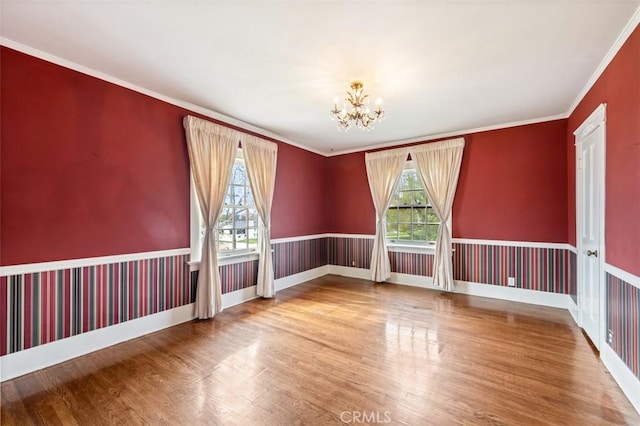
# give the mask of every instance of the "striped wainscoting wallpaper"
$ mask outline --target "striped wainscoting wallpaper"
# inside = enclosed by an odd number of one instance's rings
[[[281,278],[298,273],[326,265],[328,252],[327,245],[327,238],[324,237],[320,238],[292,241],[272,244],[274,252],[274,273],[275,279]]]
[[[221,280],[222,294],[228,293],[250,287],[256,285],[257,283],[258,260],[249,260],[249,261],[219,266],[219,271]],[[191,272],[191,286],[193,294],[196,294],[198,275],[200,271],[196,270]]]
[[[344,266],[365,269],[369,269],[374,242],[373,238],[328,237],[328,263],[332,265]],[[422,253],[409,253],[389,251],[389,256],[392,272],[399,273],[423,276],[432,276],[433,262],[433,256]]]
[[[317,238],[316,239],[300,240],[272,244],[274,259],[274,277],[277,279],[319,267],[327,264],[327,238]],[[222,293],[224,294],[257,285],[258,259],[232,264],[224,265],[219,267],[222,284]],[[192,292],[197,286],[198,271],[192,271],[191,276]]]
[[[526,247],[460,243],[454,242],[455,249],[453,262],[454,270],[454,279],[471,282],[507,286],[509,277],[514,277],[516,288],[558,293],[569,294],[569,273],[570,267],[569,250],[563,249]]]
[[[503,286],[507,286],[509,277],[514,277],[517,288],[573,295],[577,299],[577,288],[575,279],[576,255],[569,250],[560,248],[542,248],[454,242],[454,278],[457,280]],[[328,264],[369,269],[373,245],[373,238],[328,237]],[[424,276],[433,276],[433,256],[428,254],[394,252],[390,250],[389,255],[392,272]]]
[[[370,264],[374,240],[370,238],[331,237],[328,237],[328,264],[366,269],[370,269]]]
[[[0,355],[4,355],[82,333],[134,319],[191,303],[195,294],[189,280],[188,255],[175,256],[25,274],[0,277]]]
[[[0,356],[67,337],[141,317],[194,302],[196,290],[198,271],[189,272],[187,255],[175,256],[0,277]],[[456,242],[454,256],[454,277],[458,280],[506,286],[509,275],[516,277],[516,287],[558,293],[576,295],[575,274],[576,255],[570,251],[561,249],[518,247],[463,243]],[[315,238],[273,243],[275,279],[281,278],[329,264],[366,269],[370,267],[373,239],[364,237],[323,236]],[[256,285],[258,260],[220,266],[223,294],[239,290]],[[421,253],[389,252],[392,272],[422,276],[433,276],[433,256]],[[634,314],[637,319],[637,295]],[[636,354],[638,338],[636,334],[635,340]]]
[[[607,272],[606,277],[606,312],[607,330],[613,331],[613,341],[609,344],[636,377],[640,378],[640,289],[625,281]]]
[[[259,263],[258,259],[245,262],[220,266],[219,268],[222,287],[222,293],[224,294],[250,287],[257,284],[258,265]]]
[[[389,255],[392,272],[422,276],[433,276],[433,262],[434,256],[429,254],[417,253],[391,252],[390,250]]]

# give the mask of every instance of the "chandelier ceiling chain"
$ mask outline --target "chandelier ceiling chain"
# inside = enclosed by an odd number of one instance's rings
[[[363,84],[358,81],[353,81],[350,86],[351,90],[347,92],[347,96],[343,105],[342,109],[338,109],[338,98],[334,99],[334,106],[331,112],[331,118],[337,121],[338,129],[346,131],[354,124],[363,130],[369,130],[373,129],[375,123],[382,121],[385,117],[385,113],[382,109],[382,102],[379,98],[376,104],[376,109],[372,112],[369,106],[369,96],[363,92]]]

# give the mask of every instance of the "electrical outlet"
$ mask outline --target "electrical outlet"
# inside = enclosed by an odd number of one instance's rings
[[[515,277],[508,277],[508,286],[511,287],[515,287],[516,283],[515,282]]]
[[[613,343],[613,332],[612,330],[608,330],[607,339],[608,344],[612,345]]]

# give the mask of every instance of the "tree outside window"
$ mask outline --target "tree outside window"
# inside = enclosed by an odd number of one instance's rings
[[[386,216],[387,238],[390,242],[405,243],[435,243],[437,230],[440,223],[431,206],[421,181],[415,169],[406,168],[402,173],[398,187]]]

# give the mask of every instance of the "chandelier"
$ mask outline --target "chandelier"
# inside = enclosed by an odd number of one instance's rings
[[[347,96],[343,105],[342,109],[338,109],[338,99],[334,98],[334,106],[331,112],[331,119],[337,120],[338,128],[341,130],[347,131],[353,123],[363,130],[369,130],[373,129],[375,123],[383,120],[385,115],[382,109],[382,102],[379,98],[376,103],[376,107],[374,111],[370,110],[368,95],[363,93],[363,84],[358,81],[353,81],[350,86],[351,90],[347,92]]]

